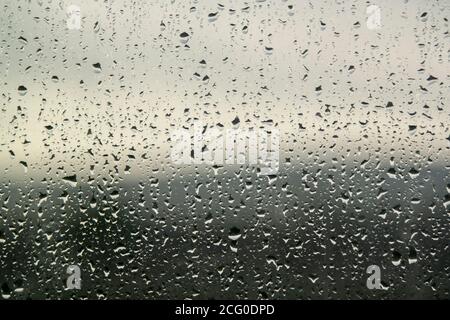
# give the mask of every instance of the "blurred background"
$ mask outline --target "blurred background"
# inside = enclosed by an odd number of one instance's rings
[[[0,102],[0,291],[2,299],[174,299],[348,299],[449,298],[450,282],[450,130],[450,37],[449,32],[450,4],[447,0],[301,1],[248,0],[220,1],[48,1],[2,0],[0,16],[0,70],[2,77]],[[256,165],[178,165],[171,160],[171,134],[178,129],[192,130],[196,121],[203,121],[205,130],[235,128],[245,130],[272,127],[280,133],[280,163],[277,175],[263,176]],[[366,268],[372,265],[380,266],[382,290],[368,290]],[[68,266],[81,267],[81,290],[67,289]]]

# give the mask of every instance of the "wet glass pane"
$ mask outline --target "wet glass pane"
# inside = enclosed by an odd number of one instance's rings
[[[113,298],[180,299],[346,299],[449,298],[450,272],[450,117],[450,3],[446,0],[302,1],[246,0],[222,1],[2,0],[0,15],[0,120],[0,292],[2,299]]]

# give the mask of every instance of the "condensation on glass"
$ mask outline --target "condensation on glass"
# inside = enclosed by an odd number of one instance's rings
[[[0,5],[0,73],[0,292],[2,299],[52,298],[104,298],[195,299],[448,298],[450,287],[450,130],[450,27],[450,4],[447,0],[301,1],[248,0],[222,1],[33,1],[3,0]],[[276,170],[245,154],[240,161],[204,160],[201,152],[227,150],[227,133],[231,131],[254,137],[255,146],[268,136],[276,147]],[[185,162],[173,158],[174,132],[189,133],[182,144]],[[196,126],[201,137],[207,136],[216,141],[195,140]],[[372,278],[371,269],[378,272],[379,279]]]

